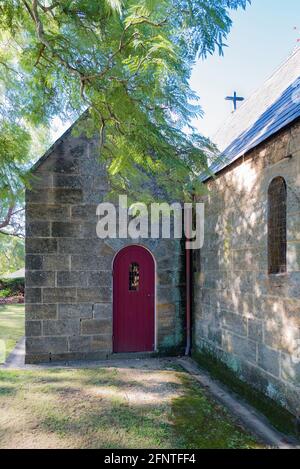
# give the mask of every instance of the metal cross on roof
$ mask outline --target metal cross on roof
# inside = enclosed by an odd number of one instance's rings
[[[228,96],[224,99],[231,101],[233,101],[234,109],[235,112],[237,109],[237,102],[244,101],[244,98],[242,97],[238,97],[236,92],[235,91],[233,96]]]

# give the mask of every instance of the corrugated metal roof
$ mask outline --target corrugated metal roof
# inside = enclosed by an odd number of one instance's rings
[[[244,103],[231,117],[225,125],[219,130],[214,139],[221,152],[221,156],[213,163],[210,169],[210,174],[206,173],[200,178],[204,180],[208,179],[212,173],[217,173],[271,136],[291,123],[300,117],[300,48],[298,48],[279,69],[265,83],[262,87],[258,90],[248,99]]]

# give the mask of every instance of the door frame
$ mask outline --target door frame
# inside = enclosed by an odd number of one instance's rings
[[[155,258],[151,250],[142,244],[134,243],[132,244],[126,244],[115,253],[112,262],[112,332],[114,329],[114,305],[113,301],[114,295],[113,296],[114,284],[114,263],[117,256],[123,249],[136,246],[143,248],[150,253],[154,263],[154,348],[153,352],[157,352],[157,295],[157,263]],[[113,334],[112,336],[112,351],[114,345]]]

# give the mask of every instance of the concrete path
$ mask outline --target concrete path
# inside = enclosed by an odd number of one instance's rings
[[[22,337],[18,342],[15,347],[13,351],[11,352],[6,361],[1,367],[4,368],[9,368],[20,369],[24,367],[25,365],[25,337]]]
[[[252,407],[210,376],[208,373],[198,367],[196,363],[190,358],[185,357],[179,358],[162,359],[163,361],[176,362],[196,380],[202,388],[205,388],[212,397],[218,401],[243,423],[243,425],[260,438],[267,445],[275,448],[288,449],[300,448],[300,444],[297,440],[282,434],[272,427],[266,418]],[[0,367],[5,369],[26,370],[30,370],[46,368],[93,368],[98,367],[138,368],[145,366],[145,362],[150,368],[155,362],[157,367],[160,360],[151,358],[147,359],[129,358],[99,361],[79,361],[51,363],[36,365],[25,365],[24,359],[25,353],[25,338],[22,338],[8,358],[5,364]]]

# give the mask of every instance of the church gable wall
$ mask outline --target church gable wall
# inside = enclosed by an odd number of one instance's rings
[[[97,157],[97,140],[75,137],[69,131],[54,147],[49,154],[34,171],[35,176],[31,189],[26,191],[26,363],[43,361],[87,358],[94,359],[110,356],[112,349],[112,265],[115,254],[123,247],[129,244],[144,244],[152,253],[156,262],[156,346],[158,352],[172,353],[181,350],[184,339],[183,323],[185,314],[183,269],[184,261],[180,240],[103,240],[98,238],[96,232],[96,207],[106,196],[108,189],[106,174]]]

